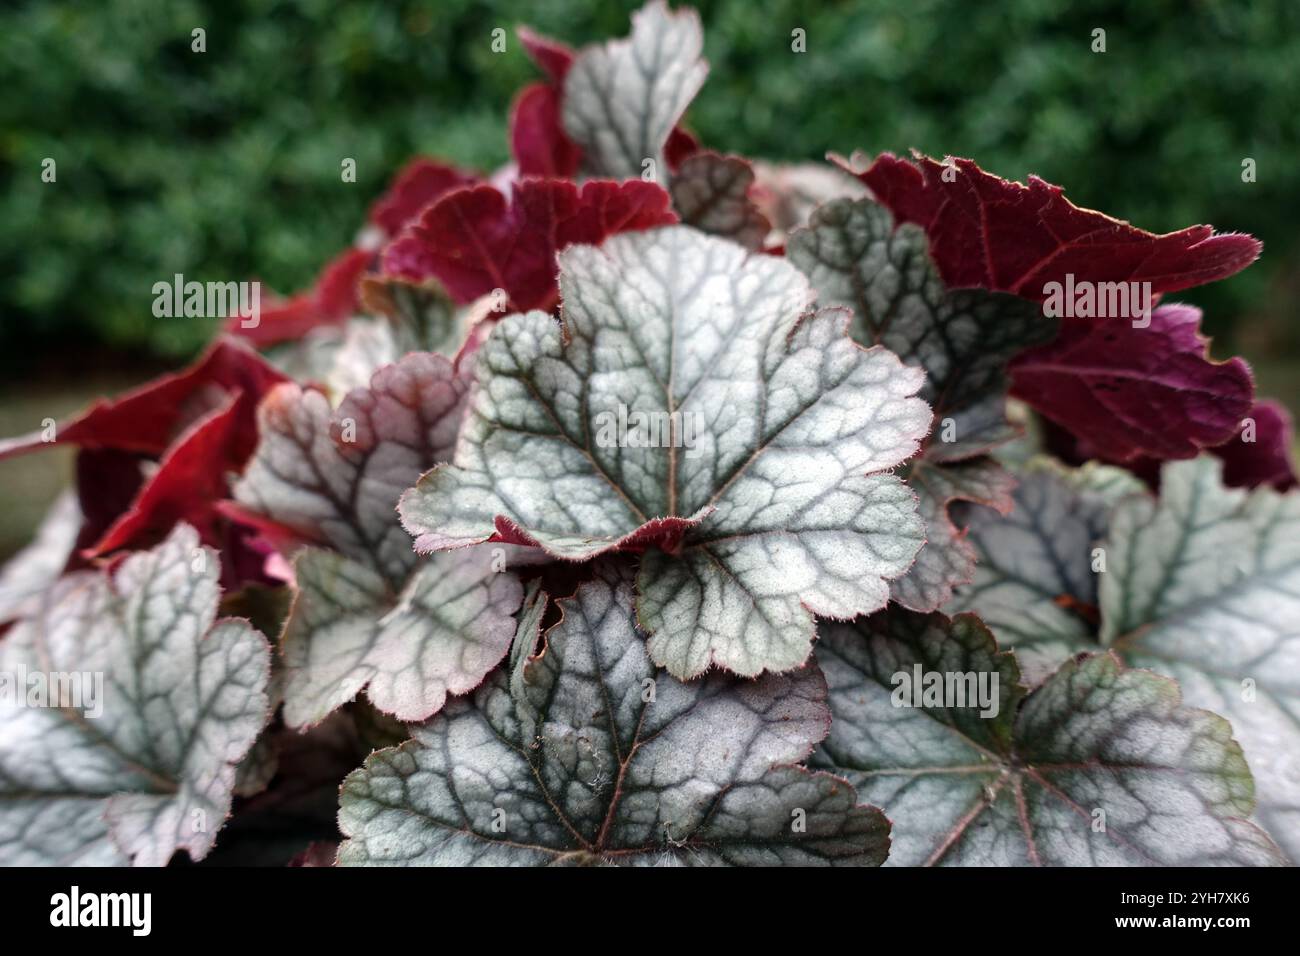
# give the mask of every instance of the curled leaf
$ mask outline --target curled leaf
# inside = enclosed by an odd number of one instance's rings
[[[651,168],[657,182],[667,183],[665,148],[676,125],[706,78],[709,66],[701,59],[703,36],[698,14],[689,8],[671,12],[664,0],[651,0],[633,15],[631,37],[581,50],[563,77],[562,121],[566,132],[583,149],[582,170],[587,176],[619,179],[643,176]]]

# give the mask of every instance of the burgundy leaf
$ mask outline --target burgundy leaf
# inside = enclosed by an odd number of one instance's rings
[[[1267,485],[1283,492],[1298,485],[1292,454],[1294,435],[1292,418],[1281,403],[1271,400],[1265,400],[1256,403],[1245,418],[1254,423],[1253,441],[1243,440],[1244,423],[1233,438],[1210,451],[1224,461],[1224,481],[1228,487],[1253,488]]]
[[[1028,186],[989,174],[968,159],[952,159],[942,164],[917,152],[912,163],[885,152],[864,172],[856,174],[899,221],[919,224],[929,234],[932,256],[950,287],[976,287],[1013,293],[1041,302],[1045,283],[1064,280],[1067,274],[1094,282],[1115,281],[1150,281],[1153,294],[1175,291],[1226,278],[1251,264],[1260,255],[1260,241],[1242,233],[1215,234],[1210,226],[1199,225],[1159,236],[1097,211],[1077,207],[1064,196],[1061,188],[1030,175]]]
[[[335,257],[324,269],[313,288],[290,298],[273,302],[269,307],[263,307],[255,325],[246,326],[247,319],[235,314],[227,320],[226,331],[245,338],[259,346],[263,346],[299,339],[317,327],[342,323],[356,311],[358,304],[357,284],[369,267],[373,258],[372,251],[353,247]]]
[[[1147,454],[1163,459],[1193,457],[1200,449],[1223,443],[1235,432],[1252,405],[1253,386],[1249,368],[1240,358],[1218,363],[1207,357],[1207,342],[1199,333],[1200,311],[1192,306],[1171,304],[1154,309],[1148,328],[1135,328],[1128,321],[1065,322],[1056,341],[1027,351],[1011,363],[1013,393],[1077,436],[1107,460],[1125,462]]]
[[[562,83],[574,59],[574,51],[565,44],[539,34],[527,27],[520,26],[516,32],[527,53],[542,70],[547,73],[551,81],[556,84]]]
[[[1299,484],[1293,462],[1294,433],[1291,416],[1280,402],[1264,400],[1256,403],[1242,421],[1235,435],[1224,443],[1207,450],[1224,462],[1224,484],[1228,487],[1251,489],[1268,486],[1280,491],[1290,490]],[[1051,450],[1065,461],[1078,464],[1098,455],[1086,444],[1071,440],[1069,435],[1049,434],[1055,445]],[[1126,466],[1154,488],[1158,488],[1162,460],[1145,456]],[[1247,432],[1247,423],[1253,423],[1252,431]]]
[[[226,496],[227,476],[222,465],[230,460],[229,446],[238,428],[238,394],[232,394],[222,406],[200,420],[184,433],[162,459],[153,475],[148,478],[127,511],[122,513],[98,541],[87,549],[87,557],[100,556],[125,547],[151,547],[167,536],[179,520],[195,526],[203,543],[215,546],[221,544],[217,532],[218,515],[213,509],[215,502]]]
[[[664,148],[664,155],[670,171],[677,171],[685,160],[699,153],[701,147],[697,138],[680,126],[675,126],[670,133]]]
[[[405,225],[412,221],[429,205],[451,190],[462,186],[475,184],[482,181],[482,177],[430,159],[421,157],[409,162],[394,180],[387,191],[371,208],[370,221],[381,228],[387,236],[396,236]]]
[[[515,309],[552,308],[558,296],[556,254],[570,243],[599,243],[609,235],[676,222],[667,193],[656,184],[635,180],[625,182],[589,181],[580,189],[571,182],[552,179],[526,179],[514,183],[510,200],[493,186],[458,189],[437,202],[383,252],[384,272],[412,280],[437,277],[456,301],[467,303],[498,288],[506,291]]]
[[[82,448],[77,453],[75,464],[75,485],[83,521],[69,567],[73,569],[88,564],[84,555],[130,507],[144,483],[143,463],[149,460],[140,454],[108,448]]]
[[[256,445],[255,409],[262,396],[287,378],[250,349],[230,339],[219,339],[192,366],[180,372],[165,375],[116,398],[96,400],[85,412],[56,427],[57,442],[92,449],[113,449],[155,457],[164,454],[180,431],[195,417],[223,404],[228,393],[239,392],[239,423],[231,453],[242,464]],[[47,446],[39,432],[0,441],[0,458]]]
[[[1149,282],[1152,297],[1230,276],[1253,262],[1261,248],[1259,241],[1242,234],[1215,235],[1210,226],[1196,226],[1163,235],[1152,234],[1104,214],[1072,205],[1060,188],[1031,176],[1027,186],[986,173],[970,160],[950,159],[941,163],[917,153],[910,162],[886,153],[858,176],[900,221],[919,224],[928,234],[931,254],[947,284],[1010,292],[1041,303],[1048,297],[1047,284]],[[1182,459],[1229,439],[1251,404],[1253,385],[1244,362],[1213,363],[1197,330],[1199,313],[1183,305],[1157,309],[1150,329],[1066,314],[1058,340],[1025,355],[1013,364],[1014,394],[1066,428],[1106,460],[1130,462],[1142,455]]]
[[[560,118],[560,95],[556,87],[543,83],[534,83],[522,90],[515,102],[512,112],[510,130],[512,150],[521,176],[551,176],[570,179],[576,175],[581,159],[581,150],[564,132]]]

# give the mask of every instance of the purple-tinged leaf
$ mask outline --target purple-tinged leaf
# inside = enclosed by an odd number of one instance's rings
[[[1218,363],[1207,357],[1207,342],[1199,333],[1200,310],[1190,306],[1171,304],[1153,310],[1148,328],[1139,328],[1126,321],[1066,322],[1056,340],[1023,354],[1012,363],[1014,394],[1085,441],[1108,461],[1125,462],[1146,454],[1165,459],[1193,457],[1201,449],[1221,444],[1232,436],[1253,405],[1253,381],[1248,367],[1240,358]]]
[[[299,553],[294,564],[297,592],[281,641],[286,665],[285,718],[292,727],[316,724],[364,688],[374,706],[407,722],[426,718],[442,707],[447,695],[471,690],[507,651],[522,593],[518,579],[496,566],[491,553],[419,559],[394,510],[399,494],[431,466],[448,458],[459,430],[469,386],[468,354],[456,364],[435,354],[414,353],[375,374],[368,388],[355,390],[332,412],[323,394],[288,384],[273,392],[261,408],[263,442],[235,493],[245,508],[332,549],[314,546]]]
[[[750,195],[754,180],[754,173],[748,162],[736,156],[724,156],[711,152],[699,152],[685,159],[671,177],[670,188],[674,207],[681,221],[704,232],[730,239],[752,250],[759,250],[772,227],[767,219],[754,203]]]

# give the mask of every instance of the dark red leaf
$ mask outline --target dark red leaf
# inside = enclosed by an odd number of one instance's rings
[[[679,126],[675,126],[670,133],[664,148],[664,155],[670,171],[676,171],[683,161],[701,150],[700,143],[696,137]]]
[[[119,517],[128,510],[144,483],[143,463],[148,460],[146,456],[112,449],[85,448],[78,451],[75,466],[75,483],[83,522],[78,534],[76,549],[70,561],[70,568],[87,565],[82,553],[93,546]]]
[[[526,51],[536,64],[546,73],[554,84],[561,85],[574,59],[575,54],[571,48],[560,42],[541,35],[526,27],[517,28],[517,34]]]
[[[1269,399],[1255,403],[1234,436],[1224,443],[1208,450],[1224,462],[1224,482],[1229,487],[1244,488],[1271,487],[1279,491],[1287,491],[1299,485],[1293,462],[1294,432],[1290,415],[1280,403]],[[1130,469],[1154,488],[1158,488],[1161,463],[1159,459],[1144,457],[1128,464]],[[1096,456],[1086,444],[1063,442],[1057,435],[1058,452],[1063,459],[1078,463]],[[1253,435],[1246,432],[1246,421],[1253,421]]]
[[[457,190],[437,202],[383,252],[384,272],[414,281],[437,277],[456,301],[469,302],[498,288],[506,290],[514,309],[552,308],[558,296],[556,253],[571,243],[598,243],[611,234],[676,222],[668,194],[656,184],[635,180],[623,182],[589,181],[580,189],[571,182],[553,179],[525,179],[514,183],[510,200],[493,186],[481,186]]]
[[[1135,328],[1128,320],[1066,321],[1055,341],[1025,352],[1011,363],[1013,393],[1081,439],[1099,458],[1126,463],[1146,454],[1162,459],[1191,457],[1204,448],[1220,444],[1233,435],[1252,405],[1253,385],[1249,368],[1240,358],[1218,363],[1207,357],[1207,342],[1199,333],[1200,311],[1192,306],[1169,304],[1153,310],[1148,328]]]
[[[1153,234],[1094,210],[1079,208],[1066,199],[1061,188],[1031,175],[1028,186],[989,174],[967,159],[952,159],[943,164],[917,153],[912,163],[885,152],[859,177],[900,222],[918,223],[929,235],[932,255],[946,283],[954,287],[976,287],[1013,293],[1038,301],[1045,299],[1044,286],[1072,274],[1080,281],[1149,281],[1154,295],[1224,279],[1249,265],[1258,257],[1262,244],[1246,234],[1215,234],[1210,226],[1200,225],[1162,235]]]
[[[1246,417],[1253,422],[1253,441],[1243,440],[1244,423],[1233,438],[1211,451],[1225,462],[1224,474],[1225,482],[1230,487],[1250,488],[1269,486],[1283,492],[1298,485],[1293,459],[1294,432],[1292,418],[1282,404],[1272,400],[1264,400],[1255,404]]]
[[[259,347],[299,339],[317,327],[342,323],[356,311],[358,304],[357,285],[374,258],[372,251],[351,247],[328,264],[311,290],[262,307],[256,325],[245,327],[246,320],[238,315],[227,320],[226,329],[229,333],[246,338]]]
[[[403,227],[416,218],[426,207],[446,193],[461,186],[472,185],[482,181],[479,176],[427,158],[417,158],[409,163],[396,177],[387,191],[371,208],[370,221],[381,228],[387,236],[396,236]]]
[[[1031,176],[1027,186],[986,173],[970,160],[950,159],[942,163],[916,153],[912,162],[885,153],[858,176],[899,221],[919,224],[928,233],[931,255],[948,285],[1010,292],[1042,303],[1048,296],[1047,284],[1148,282],[1153,300],[1163,294],[1231,276],[1255,260],[1262,246],[1252,236],[1216,233],[1206,225],[1157,236],[1099,212],[1074,206],[1058,187]],[[1251,404],[1253,387],[1247,366],[1239,360],[1215,364],[1197,331],[1198,311],[1173,305],[1155,310],[1160,319],[1144,330],[1115,319],[1064,317],[1058,341],[1025,354],[1013,364],[1015,394],[1070,431],[1102,459],[1132,463],[1143,454],[1161,459],[1190,457],[1231,437]]]
[[[231,460],[231,445],[239,426],[239,393],[232,393],[222,406],[201,419],[184,433],[162,459],[153,475],[147,480],[129,508],[88,551],[87,556],[99,556],[125,547],[149,547],[162,540],[180,520],[195,526],[203,543],[215,546],[220,543],[214,503],[227,495],[227,474],[224,465]]]
[[[522,90],[516,100],[512,111],[510,129],[512,150],[521,176],[549,176],[570,179],[576,175],[581,159],[581,149],[565,134],[560,119],[560,95],[555,88],[544,83],[535,83]]]
[[[56,427],[57,442],[92,449],[113,449],[155,457],[163,454],[180,431],[196,417],[222,404],[232,391],[242,395],[239,401],[240,427],[234,447],[237,456],[246,459],[256,445],[255,409],[262,395],[286,378],[252,350],[232,339],[220,338],[190,367],[180,372],[168,374],[114,399],[99,399],[80,415]],[[48,446],[36,432],[0,442],[0,457]]]

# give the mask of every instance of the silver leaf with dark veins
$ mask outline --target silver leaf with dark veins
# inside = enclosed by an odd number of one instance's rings
[[[338,854],[342,865],[544,865],[583,863],[654,865],[880,864],[888,851],[888,824],[876,809],[858,805],[852,787],[838,777],[794,767],[826,733],[829,718],[822,675],[812,663],[792,673],[745,680],[717,672],[687,684],[678,681],[652,663],[635,621],[631,570],[608,559],[595,565],[595,577],[562,603],[563,620],[545,635],[541,648],[517,655],[512,674],[501,668],[470,698],[454,701],[398,748],[376,752],[343,785],[339,826],[347,837]]]
[[[540,311],[504,318],[480,351],[476,397],[451,465],[434,469],[403,497],[399,510],[420,551],[451,549],[492,539],[536,544],[555,557],[582,561],[613,550],[648,548],[638,581],[638,608],[653,658],[681,678],[696,676],[714,664],[745,675],[797,667],[809,656],[816,615],[845,619],[880,608],[888,598],[888,581],[907,570],[922,542],[914,495],[891,470],[916,451],[930,419],[930,408],[913,396],[924,378],[883,348],[864,349],[847,337],[842,310],[806,311],[811,292],[804,276],[787,263],[680,225],[613,237],[601,247],[574,245],[561,254],[562,324]],[[640,419],[658,428],[623,427]]]
[[[891,865],[1027,866],[1271,865],[1283,861],[1279,850],[1259,828],[1246,821],[1255,806],[1251,774],[1225,719],[1183,704],[1175,682],[1147,671],[1126,668],[1110,654],[1068,660],[1047,682],[1026,696],[1012,655],[998,651],[989,630],[971,614],[950,619],[893,608],[854,625],[830,625],[819,642],[817,656],[827,676],[834,719],[830,734],[810,763],[845,775],[866,799],[881,806],[894,823]],[[988,696],[944,697],[922,704],[898,693],[900,673],[912,677],[918,665],[923,673],[983,678]]]

